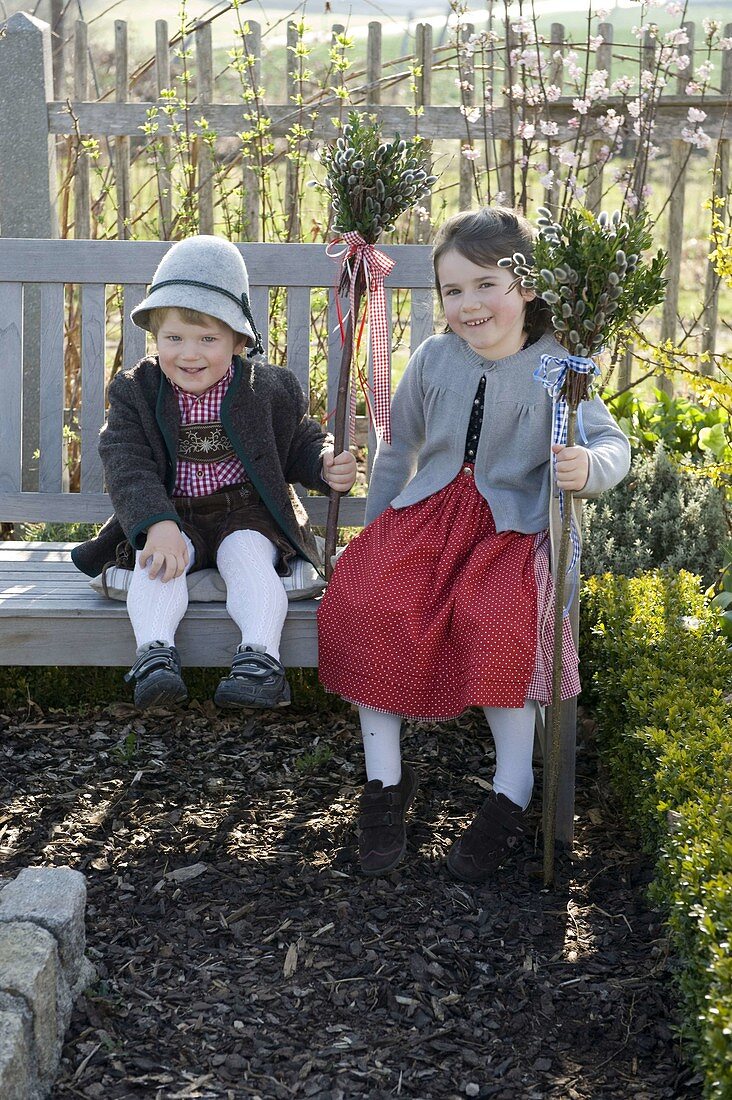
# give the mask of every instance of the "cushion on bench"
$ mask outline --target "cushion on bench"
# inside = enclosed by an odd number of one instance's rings
[[[292,574],[281,578],[289,601],[310,599],[321,594],[325,587],[325,582],[310,562],[303,558],[297,557],[292,560]],[[187,580],[189,600],[200,602],[226,602],[226,589],[223,579],[217,570],[210,568],[188,573]],[[112,599],[126,601],[133,571],[113,566],[106,571],[106,593]],[[105,594],[102,574],[91,579],[89,584],[97,592]]]

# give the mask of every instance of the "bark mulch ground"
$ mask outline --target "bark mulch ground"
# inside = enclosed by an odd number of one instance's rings
[[[480,889],[451,882],[442,861],[452,839],[478,806],[490,771],[484,754],[490,745],[478,713],[442,727],[415,723],[404,734],[404,756],[418,767],[422,783],[412,820],[407,861],[385,880],[364,880],[355,863],[354,805],[363,773],[353,712],[297,709],[252,718],[227,716],[204,703],[177,712],[138,716],[125,704],[78,715],[30,710],[0,716],[3,797],[0,807],[0,852],[4,872],[36,864],[68,864],[85,871],[88,883],[88,949],[99,978],[76,1005],[53,1098],[286,1098],[487,1097],[508,1100],[700,1097],[700,1083],[684,1060],[677,1038],[676,997],[661,919],[645,897],[651,868],[598,781],[591,722],[585,720],[579,756],[577,845],[571,857],[561,856],[556,888],[542,888],[538,798],[531,817],[535,832],[514,866]]]

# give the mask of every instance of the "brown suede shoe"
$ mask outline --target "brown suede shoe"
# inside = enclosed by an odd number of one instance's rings
[[[403,764],[400,784],[384,787],[380,780],[372,780],[366,784],[361,795],[358,824],[360,865],[364,874],[374,876],[388,873],[398,865],[406,851],[405,815],[412,803],[418,787],[417,773],[407,764]]]
[[[505,796],[491,791],[480,808],[474,820],[452,846],[447,857],[447,866],[452,875],[459,880],[472,883],[481,882],[493,874],[518,845],[526,830],[522,820],[524,811]]]

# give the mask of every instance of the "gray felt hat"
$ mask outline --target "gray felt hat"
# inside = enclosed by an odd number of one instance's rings
[[[253,319],[249,303],[249,279],[247,269],[241,254],[233,244],[223,238],[209,235],[200,235],[188,238],[173,245],[158,265],[146,297],[131,313],[131,319],[139,327],[150,331],[149,314],[151,309],[163,307],[180,307],[193,309],[222,321],[234,331],[245,336],[255,349],[261,352],[261,340]]]

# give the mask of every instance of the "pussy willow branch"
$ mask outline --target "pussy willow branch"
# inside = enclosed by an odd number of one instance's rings
[[[555,881],[555,846],[557,801],[562,758],[561,727],[561,696],[563,645],[564,595],[569,549],[573,499],[572,491],[562,491],[563,512],[562,525],[555,576],[554,636],[551,722],[548,734],[548,765],[549,777],[547,799],[544,809],[544,838],[543,867],[544,883],[547,887]],[[574,446],[577,405],[570,404],[567,434],[567,446]],[[583,382],[586,393],[587,378],[570,371],[571,389],[575,389],[576,380]]]

